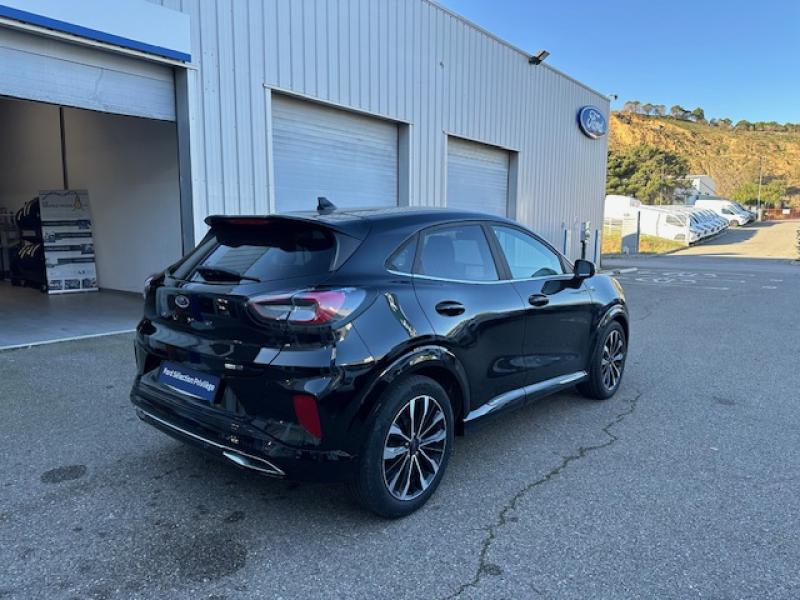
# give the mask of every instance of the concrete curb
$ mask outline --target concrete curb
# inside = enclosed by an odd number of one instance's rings
[[[628,267],[630,268],[612,269],[604,269],[600,270],[600,274],[613,275],[619,275],[631,273],[638,271],[638,268],[634,267]]]

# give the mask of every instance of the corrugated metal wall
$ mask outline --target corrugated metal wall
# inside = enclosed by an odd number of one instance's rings
[[[446,185],[446,134],[450,134],[519,151],[517,218],[561,247],[564,227],[572,228],[570,256],[577,256],[577,223],[589,219],[597,227],[602,221],[607,139],[594,141],[582,135],[575,122],[578,108],[593,103],[608,113],[607,99],[546,66],[531,66],[520,52],[428,0],[150,0],[191,15],[193,59],[199,69],[189,75],[196,94],[190,107],[193,123],[192,154],[196,236],[204,234],[203,217],[210,213],[264,213],[269,211],[268,144],[266,86],[349,107],[410,124],[409,202],[413,205],[444,205]]]

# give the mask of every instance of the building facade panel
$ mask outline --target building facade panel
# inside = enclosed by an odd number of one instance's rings
[[[264,213],[272,206],[271,194],[268,115],[270,90],[294,94],[408,124],[408,137],[407,200],[410,205],[445,205],[447,185],[447,135],[452,135],[517,152],[516,217],[561,248],[567,231],[569,257],[578,256],[578,223],[589,220],[596,229],[602,220],[607,140],[584,137],[576,123],[577,110],[589,103],[608,113],[608,99],[546,65],[531,66],[525,54],[429,0],[150,0],[190,15],[195,73],[190,79],[197,101],[191,102],[195,236],[204,234],[203,217],[214,212]]]

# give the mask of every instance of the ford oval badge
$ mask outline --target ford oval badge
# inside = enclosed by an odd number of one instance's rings
[[[594,106],[583,106],[578,113],[578,123],[581,130],[585,135],[593,139],[598,139],[606,134],[608,130],[608,126],[606,118],[601,110]]]

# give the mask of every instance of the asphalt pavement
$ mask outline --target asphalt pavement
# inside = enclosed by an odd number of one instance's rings
[[[137,421],[127,397],[133,372],[131,336],[123,335],[0,352],[0,598],[179,598],[183,599],[294,598],[800,598],[800,340],[798,322],[800,267],[787,260],[668,256],[614,261],[609,267],[635,266],[637,271],[621,275],[632,314],[630,354],[621,389],[612,400],[594,403],[571,393],[560,394],[506,415],[458,440],[442,487],[423,510],[399,522],[377,519],[353,505],[344,487],[270,480],[202,455]]]

